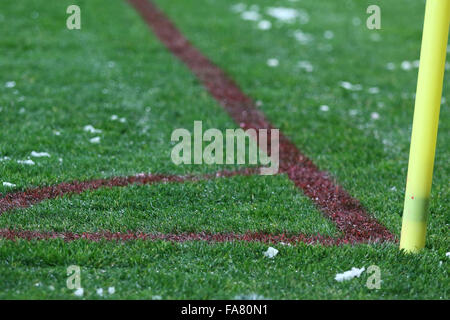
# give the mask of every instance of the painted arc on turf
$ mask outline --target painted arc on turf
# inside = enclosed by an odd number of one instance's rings
[[[385,227],[369,216],[358,200],[352,197],[340,186],[335,183],[328,173],[320,170],[313,162],[300,152],[290,140],[280,132],[280,172],[285,174],[320,208],[321,212],[331,219],[344,234],[346,239],[352,239],[352,242],[381,241],[396,241],[395,236]],[[189,41],[154,3],[148,0],[127,0],[137,11],[159,39],[169,50],[191,70],[209,92],[229,114],[238,125],[245,130],[250,129],[270,129],[274,128],[252,101],[238,86],[234,81],[197,49]]]

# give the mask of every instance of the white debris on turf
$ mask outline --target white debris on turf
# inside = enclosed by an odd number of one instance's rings
[[[244,11],[243,13],[242,11],[241,18],[244,20],[256,21],[260,20],[261,17],[259,13],[255,11]]]
[[[9,81],[5,83],[5,87],[8,88],[14,88],[16,86],[16,82],[14,81]]]
[[[386,69],[389,70],[395,70],[395,68],[396,68],[394,63],[393,62],[389,62],[388,64],[387,62]]]
[[[305,33],[301,30],[296,30],[293,34],[297,41],[304,45],[306,45],[312,41],[313,39],[312,35]]]
[[[277,255],[279,251],[276,249],[272,247],[269,247],[265,253],[264,251],[264,256],[268,257],[269,258],[273,258]]]
[[[406,71],[411,70],[413,66],[411,62],[407,61],[403,61],[401,64],[401,68]]]
[[[272,58],[267,60],[267,65],[271,67],[276,67],[280,64],[279,63],[278,59]]]
[[[96,143],[94,144],[99,143],[100,143],[100,140],[101,138],[97,136],[97,137],[92,138],[88,141],[90,141],[90,143]]]
[[[8,187],[16,187],[16,185],[12,183],[8,182],[3,182],[3,186]]]
[[[362,90],[362,86],[360,84],[356,84],[354,85],[347,81],[341,81],[339,84],[341,87],[347,90],[354,91],[358,91]]]
[[[118,116],[116,115],[112,115],[110,119],[113,121],[117,120],[118,118]]]
[[[450,252],[447,252],[446,254],[447,255],[445,256],[450,258]]]
[[[371,94],[378,94],[380,91],[381,90],[377,87],[372,87],[368,89],[368,92]]]
[[[237,12],[239,13],[244,11],[246,9],[246,5],[242,3],[238,3],[238,4],[233,5],[231,8],[232,11]]]
[[[268,30],[270,29],[272,25],[270,21],[267,20],[263,20],[258,23],[258,28],[261,30]]]
[[[376,120],[378,120],[380,117],[379,113],[375,112],[372,112],[371,115],[371,119]]]
[[[115,292],[115,287],[109,287],[108,290],[109,295],[110,294],[114,294]]]
[[[96,291],[97,295],[102,296],[103,296],[103,288],[100,288],[96,289]]]
[[[95,133],[99,133],[103,132],[99,129],[94,128],[92,125],[88,125],[84,126],[83,130],[86,132]]]
[[[126,122],[126,118],[121,118],[120,117],[119,122],[124,123]]]
[[[314,69],[313,65],[308,61],[299,61],[298,65],[300,69],[302,69],[309,73],[313,71]]]
[[[324,112],[330,111],[329,110],[329,106],[325,105],[321,105],[323,106],[320,106],[320,110]]]
[[[152,300],[162,300],[162,296],[158,295],[154,295],[153,297],[152,295]]]
[[[365,271],[365,267],[361,268],[361,269],[353,267],[352,268],[352,269],[343,273],[339,273],[335,276],[335,280],[339,282],[350,280],[356,277],[360,277],[361,273]]]
[[[328,39],[332,39],[334,38],[334,34],[333,31],[329,30],[326,30],[324,33],[324,38],[330,40]]]
[[[35,162],[33,160],[29,159],[27,160],[17,160],[18,165],[19,164],[30,165],[35,165]]]
[[[40,152],[32,151],[31,154],[32,157],[51,157],[49,153],[45,152]]]
[[[78,289],[74,291],[74,294],[79,297],[83,296],[84,292],[84,289],[82,288],[78,288]]]
[[[301,24],[305,24],[309,22],[309,15],[304,11],[290,8],[280,7],[269,7],[266,11],[267,14],[273,17],[282,22],[293,23],[297,18]]]
[[[11,158],[6,156],[5,156],[1,158],[0,157],[0,162],[11,160]]]

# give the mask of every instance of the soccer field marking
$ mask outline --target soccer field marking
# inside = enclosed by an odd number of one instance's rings
[[[125,177],[113,177],[106,179],[99,179],[81,182],[77,181],[66,183],[66,182],[51,186],[33,188],[20,192],[11,193],[6,195],[0,199],[0,215],[7,211],[19,208],[26,208],[43,201],[57,198],[68,195],[79,194],[85,191],[108,187],[125,187],[134,184],[140,184],[142,185],[160,183],[170,183],[168,182],[178,183],[204,180],[237,176],[248,176],[257,174],[260,168],[245,168],[245,169],[233,171],[225,170],[210,174],[198,175],[187,175],[183,176],[179,175],[151,174],[141,174]]]
[[[338,245],[351,243],[350,239],[340,238],[326,237],[319,235],[310,236],[303,234],[271,234],[259,232],[235,233],[231,232],[221,233],[195,232],[185,233],[154,233],[132,232],[112,232],[106,231],[77,233],[69,232],[62,232],[4,229],[0,229],[0,239],[14,240],[19,239],[30,240],[42,240],[61,239],[65,241],[73,241],[82,239],[95,242],[102,241],[131,241],[135,240],[156,241],[168,241],[177,243],[191,241],[202,241],[214,243],[229,242],[236,241],[288,244],[294,244],[303,243],[307,244]]]
[[[385,227],[369,216],[358,200],[352,197],[340,186],[334,183],[328,173],[320,170],[313,162],[300,152],[290,140],[280,132],[280,172],[286,174],[318,207],[324,215],[330,218],[345,235],[344,237],[352,242],[383,241],[395,241],[395,236]],[[127,0],[135,8],[163,44],[192,71],[209,92],[222,106],[242,129],[270,129],[274,128],[252,101],[237,85],[233,80],[189,42],[170,20],[155,4],[148,0]]]

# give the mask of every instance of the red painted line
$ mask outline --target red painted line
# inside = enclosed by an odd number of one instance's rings
[[[203,180],[214,178],[229,177],[240,175],[252,175],[257,174],[259,168],[247,168],[242,170],[232,171],[222,171],[212,174],[207,174],[199,176],[189,175],[184,176],[155,174],[139,174],[134,176],[124,177],[114,177],[107,179],[102,179],[80,182],[76,181],[68,183],[61,183],[53,186],[33,188],[22,192],[11,193],[6,195],[0,199],[0,215],[6,211],[18,208],[25,208],[44,200],[53,199],[67,195],[78,194],[88,190],[94,190],[106,187],[124,187],[133,184],[148,184],[174,182],[183,182]]]
[[[82,239],[95,242],[102,241],[131,241],[135,240],[183,242],[192,241],[202,241],[214,243],[229,242],[237,241],[248,242],[276,243],[295,244],[301,243],[312,244],[332,245],[351,244],[352,239],[325,237],[319,235],[315,236],[307,236],[302,234],[296,235],[276,234],[278,235],[256,232],[254,233],[250,232],[242,234],[232,233],[207,233],[203,232],[197,233],[166,234],[158,233],[127,232],[127,233],[103,231],[101,232],[84,232],[79,234],[70,232],[50,232],[23,230],[0,229],[0,238],[14,241],[18,239],[30,240],[40,240],[61,239],[68,242]]]
[[[326,172],[319,170],[315,164],[298,150],[296,146],[285,136],[280,133],[280,172],[284,173],[319,207],[321,211],[335,223],[340,230],[344,232],[346,238],[356,242],[394,241],[395,237],[392,233],[367,214],[359,201],[352,197],[341,187],[333,182],[332,178]],[[234,81],[190,43],[162,11],[151,2],[147,0],[128,0],[136,9],[162,43],[192,71],[210,93],[224,108],[242,129],[269,129],[273,127],[249,97],[238,87]]]

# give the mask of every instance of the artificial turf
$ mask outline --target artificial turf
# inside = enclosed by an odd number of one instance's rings
[[[31,2],[1,2],[0,7],[0,69],[0,160],[0,181],[17,184],[14,188],[0,185],[3,194],[35,186],[142,172],[181,173],[215,172],[220,166],[175,166],[170,160],[170,134],[176,127],[192,130],[193,120],[202,120],[205,127],[223,129],[237,127],[186,68],[163,47],[132,8],[121,0],[60,1],[52,3],[40,0]],[[245,21],[232,8],[234,1],[156,1],[190,40],[234,79],[258,104],[270,120],[323,169],[328,171],[380,222],[399,235],[417,69],[401,70],[401,62],[418,60],[424,4],[405,1],[376,1],[382,8],[382,31],[370,31],[365,26],[366,8],[375,1],[300,1],[258,1],[259,13],[273,24],[271,30],[258,30],[256,21]],[[73,292],[66,288],[66,268],[74,263],[81,266],[85,298],[245,298],[253,295],[270,299],[323,298],[448,299],[448,210],[449,188],[448,101],[442,106],[427,248],[419,255],[405,255],[398,252],[396,244],[329,247],[303,245],[289,246],[275,245],[281,252],[272,260],[262,255],[269,245],[243,242],[218,244],[190,242],[180,244],[141,241],[92,243],[82,240],[66,243],[60,240],[38,241],[0,241],[0,298],[74,298]],[[4,213],[0,218],[0,228],[65,231],[130,230],[151,232],[232,231],[303,232],[337,236],[335,228],[285,176],[271,177],[244,177],[188,183],[104,189],[72,197],[46,201],[31,208]],[[334,281],[335,273],[373,264],[381,268],[382,285],[380,290],[369,290],[365,285],[368,274],[344,283]],[[283,23],[265,14],[266,7],[303,8],[309,15],[309,23]],[[73,3],[80,5],[82,12],[82,30],[70,31],[65,28],[66,7]],[[50,152],[51,158],[33,158],[34,167],[16,162],[30,158],[31,151]],[[117,293],[100,297],[95,294],[95,288],[114,286]],[[348,91],[340,86],[341,80],[362,85],[362,91]],[[293,36],[300,29],[312,37],[303,45]],[[299,61],[307,61],[314,67],[311,73],[299,67]],[[271,69],[266,62],[273,57],[279,60],[279,66]],[[90,124],[102,132],[90,134],[82,129]],[[88,142],[95,135],[101,138],[99,145]],[[327,29],[335,34],[331,40],[323,37]],[[2,85],[9,81],[17,82],[13,89]],[[444,89],[444,98],[450,94],[447,82]],[[386,65],[392,62],[397,67],[388,71]],[[330,106],[328,111],[321,111],[320,105]],[[113,114],[126,121],[111,120]]]

